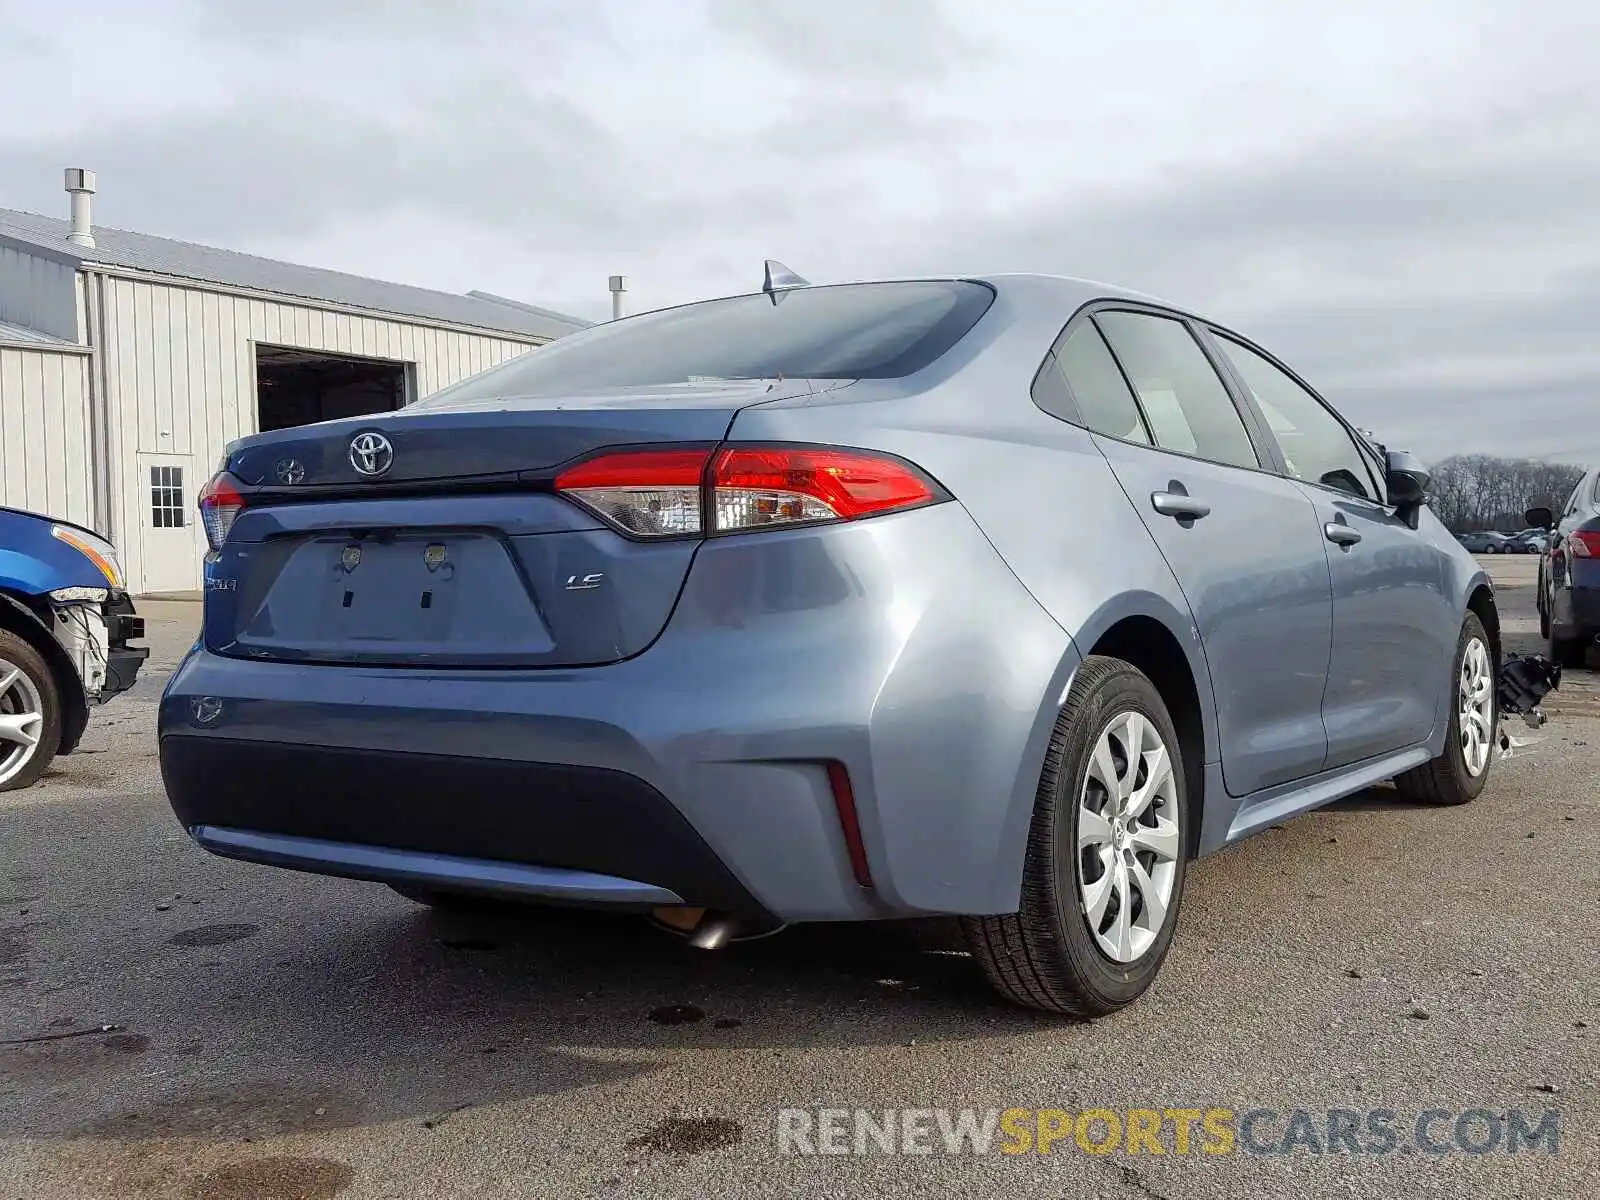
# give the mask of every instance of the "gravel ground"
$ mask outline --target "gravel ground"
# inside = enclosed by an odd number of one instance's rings
[[[1411,808],[1382,788],[1288,823],[1193,866],[1176,945],[1153,992],[1125,1014],[1086,1026],[1012,1011],[994,1001],[944,924],[799,930],[711,955],[691,951],[631,919],[555,911],[443,920],[378,887],[222,862],[189,845],[163,801],[151,732],[159,686],[191,635],[194,605],[146,602],[156,654],[135,693],[98,712],[82,753],[61,762],[37,789],[0,799],[0,1197],[314,1197],[1103,1196],[1590,1196],[1600,1161],[1600,934],[1596,933],[1600,687],[1573,672],[1542,738],[1499,764],[1487,793],[1461,811]],[[1296,1108],[1312,1115],[1292,1153],[1177,1154],[1169,1126],[1164,1152],[1086,1154],[1069,1134],[1047,1154],[819,1155],[781,1154],[774,1132],[780,1108],[820,1108],[1273,1109],[1253,1131],[1257,1145],[1283,1141]],[[1427,1109],[1448,1110],[1431,1135],[1448,1143],[1457,1111],[1559,1113],[1559,1147],[1428,1154],[1413,1145],[1412,1120]],[[1356,1110],[1365,1136],[1368,1109],[1393,1110],[1399,1139],[1387,1155],[1307,1146],[1327,1134],[1327,1109]],[[1512,648],[1535,649],[1531,559],[1492,559]],[[1471,1141],[1493,1129],[1481,1113],[1465,1126]]]

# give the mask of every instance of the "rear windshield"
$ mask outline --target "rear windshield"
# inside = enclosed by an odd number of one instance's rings
[[[962,281],[916,281],[809,287],[778,293],[776,305],[766,293],[696,303],[592,327],[460,383],[438,396],[456,400],[492,397],[574,393],[605,389],[714,380],[789,377],[841,379],[903,377],[924,368],[949,350],[968,332],[993,302],[994,293],[986,285]]]

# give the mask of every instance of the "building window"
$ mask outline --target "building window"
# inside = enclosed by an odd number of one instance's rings
[[[152,466],[150,470],[152,524],[153,528],[182,528],[185,523],[185,508],[183,490],[183,468],[179,466]]]

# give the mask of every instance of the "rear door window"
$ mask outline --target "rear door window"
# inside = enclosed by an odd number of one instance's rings
[[[1372,500],[1380,499],[1367,461],[1343,423],[1315,396],[1263,355],[1222,333],[1214,330],[1218,344],[1240,377],[1267,422],[1268,428],[1279,444],[1290,474],[1298,479]]]
[[[1143,313],[1112,311],[1095,314],[1093,321],[1098,325],[1134,391],[1154,441],[1160,447],[1230,465],[1257,468],[1260,461],[1239,412],[1215,369],[1186,325],[1180,320]]]

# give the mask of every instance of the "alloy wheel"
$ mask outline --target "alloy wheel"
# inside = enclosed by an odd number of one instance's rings
[[[0,656],[0,785],[5,784],[22,772],[37,752],[44,725],[44,710],[41,696],[34,682],[20,666]]]
[[[1139,711],[1127,711],[1112,717],[1095,742],[1078,804],[1078,868],[1080,899],[1084,918],[1100,951],[1115,962],[1132,963],[1148,951],[1161,932],[1173,899],[1181,840],[1177,783],[1169,750],[1155,724]]]
[[[1494,683],[1490,656],[1484,641],[1474,638],[1468,642],[1463,654],[1459,684],[1459,705],[1458,722],[1463,763],[1470,776],[1477,777],[1487,768],[1493,745],[1493,728]]]

